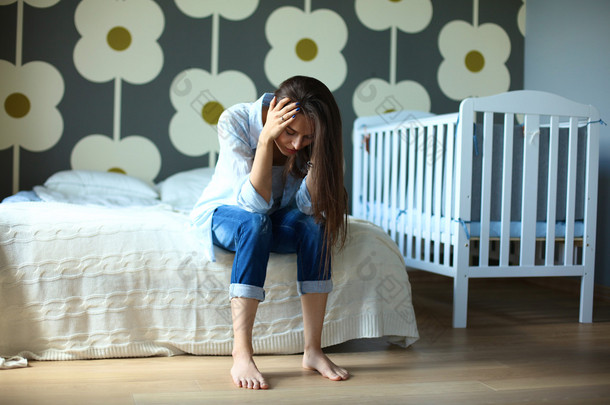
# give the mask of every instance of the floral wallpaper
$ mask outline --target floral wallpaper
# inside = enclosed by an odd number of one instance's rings
[[[0,198],[42,183],[57,170],[88,169],[126,173],[150,182],[158,182],[176,172],[214,164],[218,150],[216,124],[222,111],[235,103],[253,101],[263,92],[272,91],[286,78],[299,73],[320,78],[334,93],[342,112],[348,187],[351,180],[351,125],[356,117],[412,109],[442,113],[457,111],[461,99],[519,89],[523,87],[523,51],[525,19],[525,0],[172,0],[0,0]]]

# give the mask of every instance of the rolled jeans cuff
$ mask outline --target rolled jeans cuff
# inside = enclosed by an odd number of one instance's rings
[[[333,285],[332,280],[322,280],[300,281],[297,282],[298,290],[299,295],[303,295],[309,293],[329,293],[333,290]]]
[[[261,302],[265,300],[265,293],[263,288],[256,286],[244,284],[231,283],[229,290],[230,298],[237,298],[235,297],[244,298],[248,298],[255,299]]]

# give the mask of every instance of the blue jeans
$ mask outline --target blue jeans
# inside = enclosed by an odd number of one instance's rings
[[[212,235],[214,244],[235,253],[231,276],[230,297],[244,297],[264,301],[265,296],[263,287],[265,282],[268,260],[271,252],[278,253],[297,253],[297,282],[299,294],[314,293],[329,293],[332,289],[332,282],[330,276],[330,266],[324,268],[324,259],[323,226],[315,222],[312,217],[304,214],[295,208],[286,208],[276,211],[269,215],[249,212],[236,206],[225,205],[216,208],[212,220]]]

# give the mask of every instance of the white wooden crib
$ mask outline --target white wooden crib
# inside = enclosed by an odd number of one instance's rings
[[[581,277],[580,322],[592,322],[598,171],[599,113],[593,106],[579,104],[552,94],[535,91],[514,91],[493,96],[463,99],[458,113],[433,116],[403,111],[372,117],[359,117],[354,124],[353,216],[378,224],[395,240],[404,256],[407,267],[436,273],[454,278],[453,327],[466,327],[469,278],[575,276]]]

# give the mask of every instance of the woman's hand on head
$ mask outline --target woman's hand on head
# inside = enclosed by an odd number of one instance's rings
[[[291,102],[289,98],[284,98],[278,101],[275,96],[271,101],[268,109],[264,126],[260,136],[261,140],[266,141],[272,141],[278,138],[286,128],[294,119],[296,115],[300,110],[299,104],[295,102]]]

